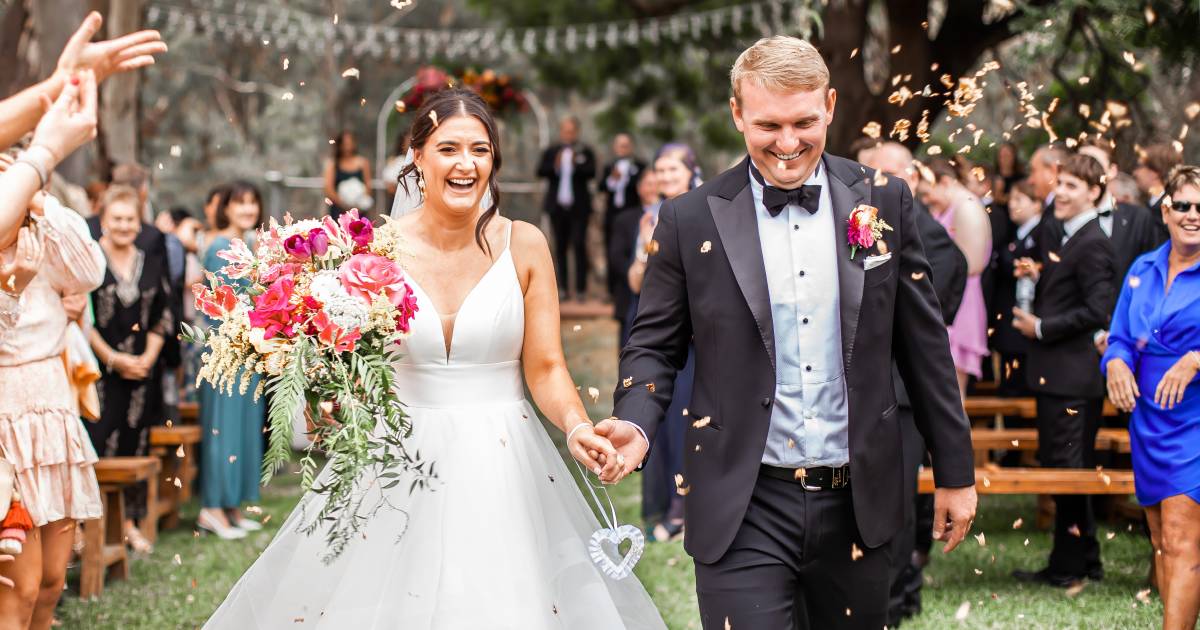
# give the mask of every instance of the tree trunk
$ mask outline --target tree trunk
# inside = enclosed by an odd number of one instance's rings
[[[103,83],[100,117],[101,140],[106,155],[113,164],[137,162],[138,96],[139,72],[128,72],[111,76]],[[142,17],[142,0],[111,0],[106,21],[106,35],[109,40],[141,29]]]

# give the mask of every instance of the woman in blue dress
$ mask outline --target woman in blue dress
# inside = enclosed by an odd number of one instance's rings
[[[263,430],[265,399],[253,400],[259,377],[255,375],[244,395],[235,390],[231,395],[220,393],[206,382],[200,386],[200,418],[203,431],[200,474],[201,510],[196,523],[200,529],[217,534],[222,539],[243,538],[247,532],[261,529],[261,524],[245,517],[240,510],[242,504],[259,500],[259,484],[263,450]],[[215,214],[215,237],[205,251],[203,265],[206,272],[217,273],[226,263],[217,253],[229,248],[234,238],[243,238],[246,233],[259,227],[263,221],[263,207],[259,191],[248,182],[234,182],[227,188]],[[218,322],[206,319],[207,326],[216,326]]]
[[[1179,166],[1169,175],[1162,215],[1170,234],[1169,242],[1137,259],[1128,272],[1116,308],[1102,365],[1108,379],[1108,395],[1116,407],[1132,412],[1130,427],[1136,495],[1145,510],[1157,559],[1155,572],[1164,608],[1164,629],[1193,629],[1200,613],[1200,485],[1200,361],[1200,166]]]

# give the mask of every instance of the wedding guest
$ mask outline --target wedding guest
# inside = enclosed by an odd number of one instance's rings
[[[89,202],[89,211],[86,216],[98,216],[103,196],[108,187],[108,183],[97,180],[88,184],[85,189]]]
[[[1178,166],[1167,177],[1161,214],[1171,236],[1167,243],[1137,259],[1123,282],[1101,368],[1108,377],[1108,396],[1116,406],[1133,414],[1129,425],[1137,499],[1144,508],[1156,555],[1155,574],[1164,608],[1163,628],[1182,630],[1195,627],[1200,613],[1200,518],[1200,378],[1200,240],[1200,166]]]
[[[547,180],[547,191],[544,198],[544,210],[549,215],[553,231],[556,263],[556,271],[561,299],[570,298],[568,277],[574,277],[574,298],[582,300],[586,292],[589,263],[586,246],[586,230],[593,203],[588,182],[596,176],[596,162],[592,149],[579,141],[579,120],[572,115],[561,119],[559,126],[559,142],[543,151],[537,175]],[[574,274],[569,276],[568,256],[573,254]]]
[[[661,202],[657,178],[652,168],[642,168],[636,178],[636,192],[640,210],[636,212],[623,212],[614,220],[613,235],[608,256],[612,265],[608,273],[624,279],[614,290],[614,314],[619,326],[619,347],[623,347],[628,337],[628,325],[633,318],[634,302],[634,294],[628,280],[629,271],[637,256],[636,248],[641,234],[640,224],[645,216],[655,217]]]
[[[1034,189],[1035,194],[1043,203],[1043,209],[1051,211],[1045,214],[1045,220],[1053,219],[1053,209],[1059,169],[1071,154],[1061,145],[1052,143],[1039,147],[1032,156],[1029,164],[1030,168],[1028,178]]]
[[[682,536],[684,525],[684,496],[678,492],[676,478],[683,470],[683,448],[687,424],[699,419],[689,417],[686,411],[687,405],[692,396],[695,360],[694,351],[690,346],[685,366],[676,374],[672,400],[658,437],[653,444],[642,476],[643,490],[643,515],[663,514],[660,521],[651,529],[651,538],[658,541],[674,540]],[[695,154],[687,144],[671,143],[662,147],[654,158],[653,165],[661,199],[668,200],[679,196],[701,185],[702,181]],[[657,222],[657,207],[654,212],[643,214],[640,224],[635,259],[627,275],[635,298],[627,325],[631,325],[637,309],[637,296],[640,292],[649,257],[654,251],[653,232]],[[659,497],[657,505],[650,502]]]
[[[1024,168],[1020,161],[1019,153],[1015,144],[1011,142],[1005,142],[998,147],[994,167],[994,172],[991,178],[991,187],[994,198],[1001,204],[1006,204],[1009,191],[1019,181],[1025,179]]]
[[[1073,155],[1060,166],[1053,213],[1061,226],[1062,236],[1046,231],[1042,236],[1038,266],[1029,258],[1016,262],[1018,277],[1030,277],[1037,283],[1032,312],[1015,307],[1012,325],[1031,341],[1027,362],[1027,384],[1035,391],[1037,410],[1038,458],[1043,467],[1091,468],[1095,460],[1095,440],[1102,414],[1104,391],[1103,377],[1097,368],[1093,334],[1107,328],[1115,297],[1113,245],[1099,225],[1096,207],[1101,198],[1103,170],[1096,160],[1085,155]],[[1037,571],[1013,571],[1016,579],[1063,587],[1074,585],[1084,579],[1100,580],[1103,574],[1091,500],[1087,495],[1054,495],[1055,515],[1053,546],[1047,567]]]
[[[1108,184],[1109,192],[1117,203],[1121,203],[1142,206],[1147,206],[1146,200],[1137,185],[1136,179],[1130,174],[1119,172]]]
[[[174,333],[175,325],[169,302],[168,273],[164,267],[147,266],[147,255],[134,244],[141,225],[138,194],[130,187],[115,185],[106,190],[100,216],[103,233],[100,242],[107,264],[107,272],[101,285],[91,293],[95,322],[90,332],[91,346],[103,368],[99,385],[101,416],[98,422],[88,424],[88,432],[93,446],[101,456],[144,456],[148,453],[149,429],[165,420],[160,354],[166,337]],[[135,524],[147,514],[147,497],[145,484],[138,484],[127,489],[123,522],[123,534],[133,550],[145,553],[152,551],[152,546]]]
[[[1104,193],[1097,208],[1100,227],[1112,241],[1116,254],[1114,279],[1123,279],[1136,258],[1147,252],[1158,248],[1166,239],[1167,235],[1158,229],[1147,207],[1123,204],[1116,201],[1111,191],[1112,184],[1120,173],[1116,163],[1112,161],[1112,146],[1105,142],[1093,142],[1080,147],[1077,153],[1091,157],[1099,163],[1104,171]]]
[[[1033,312],[1035,284],[1032,278],[1014,276],[1016,260],[1039,257],[1039,243],[1042,238],[1041,228],[1043,213],[1041,199],[1037,196],[1033,184],[1027,180],[1020,180],[1009,188],[1008,214],[1015,227],[1014,237],[1000,248],[996,270],[996,300],[993,310],[997,317],[989,323],[995,329],[991,339],[1001,361],[999,395],[1011,397],[1025,397],[1034,395],[1026,382],[1026,357],[1030,341],[1012,327],[1013,309],[1018,307],[1027,312]]]
[[[261,524],[244,516],[239,508],[243,503],[258,501],[263,442],[264,402],[253,400],[259,377],[255,374],[246,393],[222,394],[206,382],[200,388],[200,418],[204,436],[200,474],[201,510],[197,520],[198,528],[215,534],[222,539],[243,538],[247,532],[261,529]],[[245,233],[262,225],[264,218],[261,194],[251,183],[238,181],[229,185],[215,216],[214,237],[203,257],[203,267],[207,272],[218,273],[225,263],[217,254],[231,246],[232,240],[242,238]],[[208,326],[218,325],[216,321],[209,320]]]
[[[961,305],[953,323],[949,328],[950,346],[958,378],[960,394],[965,397],[969,377],[981,377],[983,358],[989,355],[987,339],[987,313],[981,286],[981,275],[989,262],[991,250],[989,219],[983,205],[959,180],[955,167],[948,160],[934,159],[927,165],[933,181],[923,181],[921,188],[923,201],[937,221],[942,224],[968,261],[968,278]]]
[[[0,451],[13,467],[13,488],[32,525],[21,554],[0,565],[0,618],[14,627],[48,629],[61,596],[77,520],[101,518],[104,509],[92,466],[97,460],[79,416],[78,398],[62,361],[69,316],[63,304],[63,295],[85,293],[98,285],[104,270],[104,257],[79,216],[41,191],[60,160],[91,139],[96,129],[96,88],[93,73],[85,72],[62,88],[54,104],[39,121],[30,147],[11,162],[2,160],[0,178]],[[2,506],[7,514],[13,506]]]
[[[634,146],[632,137],[626,133],[619,133],[614,137],[612,147],[613,159],[601,172],[607,175],[603,183],[606,202],[606,208],[604,218],[604,243],[606,253],[613,253],[614,229],[619,217],[627,213],[638,216],[637,211],[640,207],[637,190],[638,181],[645,164],[634,155]],[[610,255],[607,257],[607,287],[610,295],[616,302],[620,293],[628,291],[626,274],[630,258],[624,257],[617,259]]]
[[[1174,167],[1182,163],[1182,156],[1172,145],[1163,143],[1151,145],[1140,151],[1138,155],[1137,164],[1132,173],[1142,193],[1148,197],[1150,201],[1149,206],[1153,217],[1160,230],[1165,230],[1161,210],[1167,176]]]
[[[354,133],[348,130],[341,130],[333,138],[331,158],[325,162],[323,174],[324,182],[324,191],[329,207],[329,213],[335,220],[344,212],[352,208],[358,208],[364,214],[373,207],[370,185],[371,169],[369,159],[359,154],[357,139]]]
[[[197,235],[195,253],[200,257],[208,248],[209,243],[215,230],[217,211],[221,206],[227,194],[228,184],[220,184],[211,188],[206,195],[203,207],[203,224]]]
[[[918,469],[926,459],[926,448],[917,427],[911,400],[898,369],[893,365],[893,383],[896,395],[898,418],[901,425],[903,440],[905,508],[904,524],[891,543],[891,583],[888,612],[888,627],[898,627],[902,619],[920,613],[924,566],[928,565],[934,504],[927,495],[917,494]],[[966,286],[968,266],[967,261],[946,230],[918,201],[914,200],[915,223],[930,267],[930,279],[940,307],[943,321],[947,327],[955,320]],[[912,153],[904,145],[890,141],[873,147],[863,155],[869,160],[864,165],[905,181],[914,196],[919,186],[920,175],[914,166]]]

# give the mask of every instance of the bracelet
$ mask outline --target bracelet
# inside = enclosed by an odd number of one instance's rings
[[[566,441],[569,445],[571,439],[576,431],[585,426],[594,429],[593,425],[590,423],[585,421],[579,423],[574,427],[567,433]]]

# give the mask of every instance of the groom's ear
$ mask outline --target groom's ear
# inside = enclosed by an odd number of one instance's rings
[[[733,119],[735,126],[739,132],[744,133],[744,123],[742,117],[742,112],[737,97],[730,97],[729,102]]]

